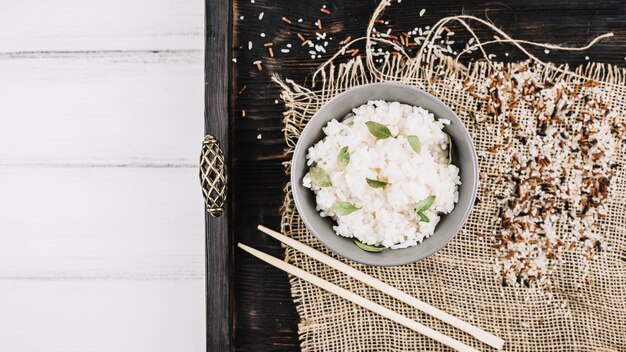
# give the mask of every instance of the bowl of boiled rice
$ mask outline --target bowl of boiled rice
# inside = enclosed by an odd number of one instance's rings
[[[352,88],[332,98],[312,117],[303,130],[294,151],[291,166],[291,179],[292,191],[297,210],[310,232],[335,253],[351,260],[369,265],[388,266],[408,264],[430,256],[442,248],[455,237],[466,221],[474,203],[478,185],[478,169],[476,152],[468,131],[454,112],[438,99],[416,87],[393,83],[373,83]]]

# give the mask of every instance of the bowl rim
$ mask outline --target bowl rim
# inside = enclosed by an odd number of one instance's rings
[[[415,86],[393,82],[376,82],[356,86],[348,89],[336,95],[325,103],[312,117],[301,132],[291,157],[290,172],[290,180],[293,199],[297,210],[300,217],[309,231],[327,248],[337,255],[358,263],[374,266],[385,267],[399,266],[414,263],[424,259],[432,255],[440,250],[456,237],[466,222],[474,206],[479,186],[478,169],[478,158],[474,142],[469,132],[462,121],[454,111],[439,99],[427,92]],[[357,259],[349,254],[344,254],[337,251],[321,236],[317,232],[311,224],[307,216],[301,211],[303,199],[296,196],[297,188],[293,186],[299,181],[293,171],[295,163],[296,156],[300,154],[303,148],[308,148],[301,142],[304,135],[312,130],[310,122],[325,112],[333,102],[338,100],[347,95],[352,94],[356,91],[370,88],[376,86],[395,86],[396,88],[412,90],[416,94],[421,94],[433,100],[442,106],[449,113],[456,117],[463,132],[469,137],[468,141],[471,147],[472,161],[473,166],[472,174],[474,181],[470,199],[471,201],[464,213],[458,217],[459,221],[457,221],[453,229],[454,234],[446,241],[419,256],[403,260],[399,260],[388,263],[379,263],[361,259]],[[317,216],[320,216],[316,209]]]

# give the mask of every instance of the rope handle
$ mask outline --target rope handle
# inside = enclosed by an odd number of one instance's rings
[[[227,188],[228,174],[224,154],[217,139],[212,134],[207,134],[204,139],[202,146],[202,150],[200,158],[200,168],[199,172],[202,189],[207,211],[212,217],[218,217],[223,214],[227,196]]]

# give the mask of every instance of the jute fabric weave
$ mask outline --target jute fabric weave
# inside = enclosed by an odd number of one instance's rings
[[[420,299],[503,338],[506,351],[626,351],[626,176],[624,170],[626,158],[623,151],[614,156],[610,164],[619,164],[611,181],[609,198],[605,203],[609,216],[597,220],[608,249],[587,264],[577,251],[565,252],[551,275],[549,289],[535,289],[522,286],[504,286],[494,273],[496,254],[488,234],[500,231],[499,225],[494,220],[501,206],[493,190],[498,186],[482,178],[478,196],[481,200],[474,208],[464,228],[447,246],[431,257],[410,265],[388,268],[365,266],[337,257],[309,233],[298,214],[287,185],[282,217],[282,233],[341,260]],[[479,157],[480,174],[485,174],[506,168],[510,160],[498,153],[488,153],[487,149],[493,145],[494,134],[475,121],[476,103],[462,86],[472,82],[480,85],[495,68],[486,62],[479,62],[463,68],[448,57],[431,55],[418,59],[404,59],[399,56],[391,56],[373,72],[370,63],[359,58],[340,65],[328,64],[318,75],[318,87],[305,87],[289,80],[275,79],[281,86],[286,109],[284,114],[285,136],[289,151],[293,149],[304,126],[320,107],[335,95],[357,85],[382,81],[394,81],[423,88],[452,108],[463,121],[474,141]],[[448,351],[446,347],[397,324],[348,302],[297,278],[291,278],[292,295],[300,317],[299,331],[302,351]],[[290,248],[286,248],[285,261],[378,303],[483,351],[493,350],[471,337]],[[612,66],[593,63],[574,71],[544,64],[535,68],[544,81],[568,83],[589,81],[609,94],[607,104],[623,123],[626,112],[626,71]],[[519,123],[531,123],[536,116],[531,107],[523,106],[513,110]],[[511,70],[528,63],[505,64]],[[572,103],[581,107],[584,101]]]

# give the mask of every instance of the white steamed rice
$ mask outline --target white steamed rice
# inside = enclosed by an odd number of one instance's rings
[[[416,245],[431,235],[440,219],[439,214],[451,212],[458,199],[457,187],[461,184],[457,167],[448,163],[448,136],[441,129],[451,121],[443,119],[437,120],[425,109],[395,102],[371,101],[357,108],[341,122],[333,119],[322,129],[327,136],[308,150],[308,165],[322,168],[330,177],[333,186],[321,188],[311,184],[310,173],[306,174],[303,179],[304,186],[312,189],[316,194],[317,209],[323,217],[332,217],[338,224],[332,228],[339,235],[357,239],[365,244],[395,248],[403,248]],[[387,126],[392,134],[391,138],[377,140],[370,132],[366,125],[370,120]],[[415,211],[416,204],[432,195],[436,196],[433,205],[423,213],[431,220],[422,223]],[[347,215],[337,216],[330,208],[338,202],[348,202],[360,209]],[[338,162],[337,157],[341,149],[347,145],[350,155],[350,162],[344,167]],[[419,155],[412,149],[407,139],[407,135],[417,135],[421,144],[421,151]],[[365,179],[383,180],[388,183],[384,188],[371,188]]]

